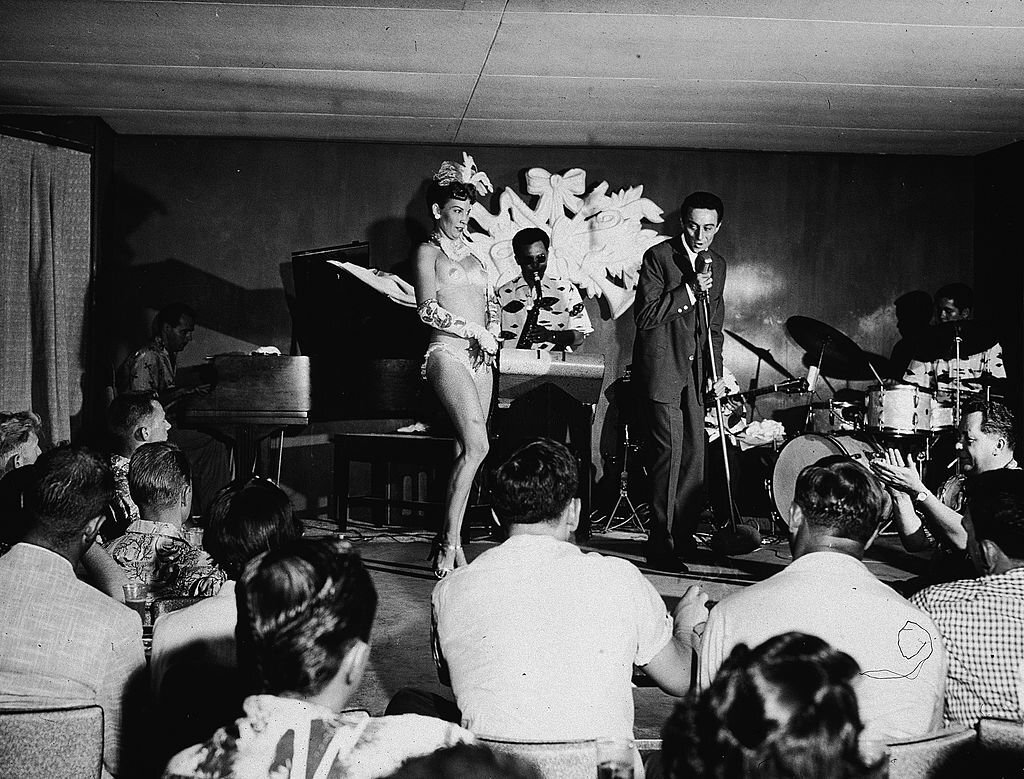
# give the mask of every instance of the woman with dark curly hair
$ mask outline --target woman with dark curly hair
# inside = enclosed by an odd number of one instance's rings
[[[500,318],[497,300],[484,263],[472,254],[464,238],[475,196],[490,190],[490,181],[473,167],[472,158],[467,156],[465,166],[446,161],[434,176],[427,193],[435,228],[431,238],[418,247],[415,263],[415,287],[419,318],[432,329],[421,375],[429,381],[453,425],[456,442],[456,456],[447,487],[444,525],[432,551],[435,574],[440,578],[467,562],[461,546],[461,529],[473,481],[488,452],[487,417],[491,399],[494,363],[499,346]]]
[[[887,776],[884,755],[871,762],[861,752],[858,740],[863,729],[852,684],[860,670],[855,660],[817,637],[791,631],[772,638],[751,650],[742,643],[735,647],[708,688],[698,694],[692,693],[680,703],[664,726],[662,752],[664,776],[670,779],[689,777],[743,778],[822,777],[837,779]]]

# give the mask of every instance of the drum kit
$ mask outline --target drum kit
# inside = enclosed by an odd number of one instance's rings
[[[923,360],[948,359],[953,351],[955,393],[950,400],[938,399],[934,390],[902,381],[887,358],[862,350],[852,339],[829,325],[809,317],[795,316],[788,318],[786,328],[793,340],[806,351],[803,362],[808,369],[807,394],[811,399],[819,376],[832,388],[828,378],[850,381],[871,381],[867,391],[840,389],[829,401],[808,403],[802,431],[778,447],[771,474],[764,479],[774,520],[784,528],[800,470],[828,455],[846,455],[865,465],[884,454],[884,448],[896,448],[918,460],[923,474],[930,461],[933,449],[941,440],[953,444],[959,424],[961,405],[970,392],[990,394],[1001,381],[987,376],[965,381],[970,391],[959,383],[959,356],[979,353],[991,347],[997,340],[990,332],[970,322],[946,323],[929,329],[917,350]],[[937,492],[954,500],[961,480],[954,473]],[[734,338],[767,363],[768,352],[729,332]],[[787,377],[793,376],[781,366],[775,366]]]

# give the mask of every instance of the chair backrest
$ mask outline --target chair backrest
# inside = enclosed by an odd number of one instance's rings
[[[169,597],[158,598],[154,600],[151,608],[152,614],[152,619],[154,623],[162,615],[186,608],[205,599],[204,596],[173,596]]]
[[[969,775],[971,758],[975,755],[976,735],[974,729],[959,727],[934,732],[917,739],[889,743],[889,779],[939,779]]]
[[[594,779],[597,772],[596,742],[592,740],[554,741],[547,742],[537,741],[512,741],[478,736],[478,742],[482,743],[494,750],[511,754],[521,758],[536,766],[546,779]]]
[[[103,709],[96,704],[63,709],[0,710],[0,779],[81,779],[100,776],[103,750]]]
[[[1004,775],[1012,775],[1014,771],[1019,771],[1024,764],[1024,722],[991,718],[981,718],[977,724],[979,762],[999,771]]]

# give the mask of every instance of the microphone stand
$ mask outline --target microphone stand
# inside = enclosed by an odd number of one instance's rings
[[[734,546],[722,532],[731,531],[733,542],[741,540],[738,530],[738,512],[733,497],[726,427],[722,407],[721,399],[713,389],[717,424],[723,460],[723,467],[729,511],[729,522],[727,526],[716,531],[711,540],[712,549],[718,546],[724,549]],[[714,358],[711,334],[709,304],[707,291],[701,291],[698,296],[703,314],[709,360],[714,385],[719,377]],[[752,532],[749,541],[753,543],[756,536],[756,545],[745,551],[751,551],[761,545],[760,533],[754,528],[749,528]],[[741,554],[747,552],[732,552]],[[718,543],[714,543],[717,537]]]

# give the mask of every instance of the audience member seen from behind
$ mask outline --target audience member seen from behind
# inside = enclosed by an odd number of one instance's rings
[[[133,453],[145,443],[166,441],[171,427],[163,408],[154,392],[126,392],[113,398],[107,410],[107,427],[110,440],[110,464],[115,477],[114,521],[100,530],[106,542],[112,540],[123,533],[129,524],[139,519],[139,511],[130,494],[128,479],[130,459]]]
[[[700,646],[700,687],[707,688],[734,646],[742,642],[751,647],[781,633],[796,631],[818,636],[855,659],[863,671],[857,692],[867,738],[885,742],[919,737],[941,726],[946,669],[945,651],[935,622],[872,574],[861,560],[877,534],[890,504],[885,490],[868,469],[847,457],[831,456],[803,469],[798,477],[789,520],[793,561],[779,573],[723,599],[709,614]]]
[[[40,445],[39,434],[41,426],[41,418],[30,410],[7,414],[0,412],[0,475],[17,468],[34,463],[42,452]]]
[[[973,532],[976,561],[980,578],[959,580],[929,587],[911,597],[911,602],[929,614],[942,633],[949,659],[946,686],[944,719],[947,724],[958,723],[972,727],[982,717],[1018,720],[1024,719],[1017,693],[1019,669],[1024,665],[1024,471],[1017,469],[1002,469],[979,474],[970,484],[965,523]]]
[[[468,731],[437,719],[415,715],[372,717],[364,711],[344,711],[347,702],[359,685],[370,654],[369,640],[378,599],[370,576],[356,552],[342,540],[329,538],[293,540],[249,562],[237,583],[239,661],[245,672],[251,672],[263,693],[245,698],[245,716],[217,732],[210,740],[177,754],[168,765],[164,776],[212,779],[243,776],[303,779],[308,776],[382,777],[394,771],[405,759],[473,738]]]
[[[129,525],[125,533],[106,546],[112,557],[126,572],[130,580],[146,583],[156,597],[214,595],[226,578],[201,549],[195,549],[185,540],[182,528],[191,511],[191,471],[188,460],[178,447],[168,442],[143,444],[132,456],[129,471],[129,487],[132,498],[139,508],[141,518]]]
[[[697,777],[756,777],[763,779],[790,777],[828,777],[832,779],[887,776],[884,754],[871,761],[860,752],[859,739],[862,730],[854,684],[860,671],[856,660],[815,636],[791,632],[771,638],[753,649],[739,643],[728,656],[709,687],[679,703],[663,729],[661,758],[666,779]]]
[[[389,779],[545,779],[544,775],[532,764],[510,754],[495,751],[482,744],[462,743],[437,750],[429,754],[407,760]]]
[[[690,587],[670,617],[658,592],[630,561],[582,551],[569,540],[579,520],[580,502],[576,495],[578,470],[576,460],[564,445],[544,438],[519,448],[496,472],[492,492],[495,511],[510,538],[438,583],[432,595],[436,660],[442,680],[450,679],[458,712],[438,704],[438,715],[452,717],[474,732],[505,739],[560,740],[633,736],[634,706],[631,677],[636,664],[666,693],[682,696],[689,688],[695,617],[703,618],[699,588]]]
[[[268,479],[254,478],[232,482],[215,496],[205,517],[203,543],[205,549],[228,578],[214,597],[207,598],[187,608],[161,616],[155,623],[150,669],[153,691],[159,699],[163,676],[175,663],[202,664],[221,669],[234,669],[236,665],[235,630],[237,615],[235,599],[235,582],[250,559],[302,535],[301,522],[294,516],[291,503],[286,493]]]
[[[123,732],[140,710],[138,692],[144,693],[145,661],[141,637],[142,628],[138,614],[77,579],[74,569],[94,540],[113,490],[113,476],[103,457],[84,449],[62,447],[43,454],[33,466],[33,476],[24,498],[30,524],[25,539],[0,558],[0,679],[0,707],[23,705],[28,699],[44,706],[61,707],[75,701],[95,702],[103,708],[104,733],[103,763],[106,775],[136,776],[125,764],[123,748],[132,741]]]

